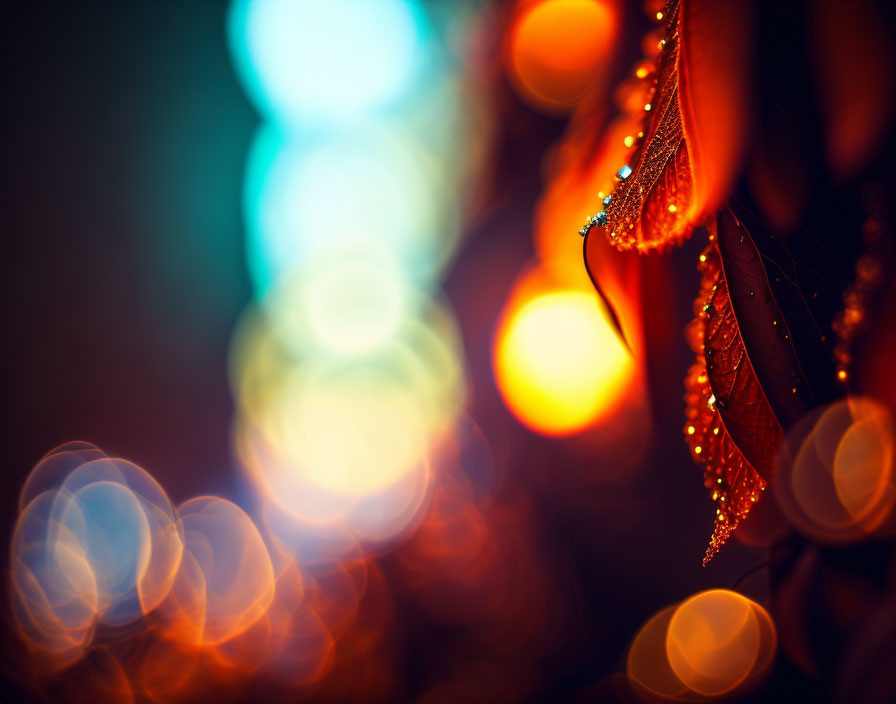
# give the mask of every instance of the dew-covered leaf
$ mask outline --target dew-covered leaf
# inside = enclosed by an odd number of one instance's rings
[[[671,0],[661,14],[664,22],[656,58],[639,67],[638,74],[644,82],[642,101],[642,126],[628,138],[634,147],[626,164],[619,164],[615,190],[594,223],[603,228],[616,248],[644,252],[678,244],[722,204],[738,174],[746,144],[751,24],[750,5],[742,0],[730,0],[721,10],[718,3],[707,0]]]
[[[655,69],[655,84],[644,91],[644,124],[628,164],[622,165],[617,175],[618,182],[605,209],[606,221],[604,228],[613,244],[621,250],[635,249],[642,252],[678,243],[690,233],[693,227],[687,217],[693,194],[690,162],[682,125],[679,98],[679,42],[678,1],[667,5],[665,31]]]
[[[706,565],[760,497],[773,468],[776,449],[781,435],[781,427],[765,398],[743,344],[730,298],[717,242],[714,237],[700,257],[701,289],[695,304],[695,318],[688,330],[688,338],[698,358],[686,376],[686,415],[685,436],[694,459],[704,469],[704,482],[716,505],[715,527],[704,561]]]

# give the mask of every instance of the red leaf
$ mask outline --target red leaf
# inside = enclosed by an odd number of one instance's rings
[[[685,381],[687,403],[685,435],[694,458],[704,469],[705,484],[716,503],[716,525],[704,560],[707,564],[759,498],[771,473],[782,430],[763,392],[743,343],[728,288],[716,239],[712,235],[710,244],[700,257],[701,291],[695,304],[696,317],[688,331],[689,339],[698,356]]]
[[[618,174],[618,183],[606,208],[606,229],[613,244],[619,249],[645,251],[680,242],[694,229],[687,217],[693,195],[690,162],[682,125],[678,88],[679,25],[678,20],[678,2],[672,1],[666,9],[667,25],[656,67],[656,85],[646,91],[644,101],[646,119],[639,143],[629,162]]]
[[[644,252],[680,243],[724,201],[740,169],[746,141],[747,94],[749,82],[751,12],[745,0],[732,0],[721,5],[713,0],[671,0],[661,14],[666,22],[653,72],[641,67],[636,75],[654,83],[643,90],[643,128],[629,139],[638,144],[617,175],[618,183],[603,211],[589,221],[584,231],[596,224],[606,229],[611,242],[619,249]]]

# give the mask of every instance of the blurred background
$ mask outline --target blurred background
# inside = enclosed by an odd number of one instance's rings
[[[3,381],[6,440],[0,515],[15,552],[23,513],[49,471],[74,482],[84,463],[99,462],[104,482],[128,487],[121,501],[153,506],[159,519],[131,528],[137,548],[167,530],[202,575],[193,583],[152,555],[122,591],[84,597],[93,618],[41,668],[17,664],[16,613],[7,616],[8,685],[19,700],[101,695],[107,701],[254,700],[262,696],[317,701],[638,701],[624,677],[633,637],[652,615],[705,589],[734,587],[758,604],[768,597],[764,550],[734,538],[707,568],[700,566],[715,512],[683,437],[683,377],[694,358],[684,334],[699,286],[695,270],[699,241],[643,262],[615,284],[626,297],[621,341],[584,268],[578,228],[597,206],[608,155],[602,137],[615,129],[623,145],[629,81],[662,9],[621,0],[287,2],[283,0],[208,1],[185,3],[15,3],[5,9],[0,42],[5,88],[2,137],[5,330]],[[787,658],[777,659],[762,690],[740,696],[759,701],[822,696],[820,687]],[[70,504],[45,510],[69,531],[96,500],[71,488]],[[130,548],[112,541],[85,555],[95,571],[120,569]],[[201,556],[233,552],[239,556],[224,576]],[[44,457],[50,449],[74,440],[92,443],[62,448],[62,470]],[[200,635],[190,608],[203,589]]]

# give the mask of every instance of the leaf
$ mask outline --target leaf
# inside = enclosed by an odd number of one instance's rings
[[[635,249],[642,252],[681,242],[694,229],[687,217],[693,194],[690,162],[682,125],[678,89],[679,24],[677,2],[671,2],[666,9],[667,22],[662,47],[655,70],[656,85],[646,91],[644,107],[646,118],[640,141],[630,160],[618,173],[618,183],[605,208],[606,222],[604,226],[612,243],[620,250]]]
[[[607,293],[601,285],[597,277],[588,268],[586,262],[586,269],[593,286],[598,297],[605,309],[610,326],[614,333],[630,354],[634,354],[631,341],[626,335],[622,325],[619,313]]]
[[[699,357],[686,378],[688,401],[686,435],[695,459],[704,467],[705,481],[717,504],[717,521],[706,559],[710,559],[749,511],[774,473],[776,454],[785,430],[815,407],[842,394],[842,386],[837,383],[832,352],[831,322],[840,305],[846,282],[839,273],[837,264],[820,241],[804,230],[785,239],[779,238],[744,206],[733,201],[718,214],[708,247],[700,257],[702,284],[689,337]]]
[[[680,243],[725,200],[739,172],[746,146],[750,55],[751,17],[749,2],[732,0],[721,5],[710,0],[671,0],[661,14],[666,23],[652,72],[642,66],[636,75],[654,82],[644,90],[642,129],[627,138],[637,146],[617,174],[617,186],[599,213],[582,229],[586,232],[595,225],[604,228],[616,248],[644,252]]]
[[[715,405],[722,418],[728,434],[750,465],[764,477],[772,475],[777,448],[781,437],[781,426],[774,414],[757,377],[743,340],[725,275],[726,268],[716,245],[705,263],[713,263],[707,268],[716,270],[715,283],[704,304],[704,352],[708,379],[715,401]]]
[[[695,303],[696,317],[688,329],[689,340],[697,355],[697,361],[690,369],[685,381],[687,409],[686,414],[685,436],[695,461],[704,468],[704,482],[716,505],[716,524],[704,560],[706,565],[750,510],[767,485],[764,477],[770,474],[782,428],[768,406],[742,342],[730,298],[717,242],[713,235],[709,245],[700,256],[701,290]]]
[[[832,401],[841,396],[844,390],[836,375],[838,353],[833,323],[844,307],[844,295],[855,278],[855,266],[865,247],[859,233],[863,207],[842,190],[836,196],[833,192],[824,193],[804,218],[804,226],[782,237],[754,214],[752,210],[739,202],[732,202],[730,212],[737,225],[737,235],[749,237],[754,243],[761,259],[765,278],[790,335],[788,342],[799,362],[798,392],[804,396],[806,409]],[[763,366],[757,370],[764,388],[784,379]],[[782,409],[776,409],[785,426],[793,422]],[[837,208],[824,207],[836,197]],[[755,334],[749,334],[748,345],[756,343]]]
[[[750,355],[756,375],[770,405],[782,425],[787,428],[804,416],[807,411],[840,395],[843,387],[836,380],[832,351],[831,323],[834,315],[842,306],[842,293],[848,282],[836,270],[822,243],[810,237],[807,232],[797,233],[785,239],[779,238],[738,203],[732,203],[720,213],[718,220],[718,244],[742,340]]]

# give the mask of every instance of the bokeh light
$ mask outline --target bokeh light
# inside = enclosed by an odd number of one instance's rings
[[[125,460],[104,457],[81,464],[70,473],[60,485],[54,517],[63,525],[68,515],[73,534],[82,535],[88,554],[96,550],[96,557],[90,561],[95,571],[102,570],[104,584],[116,585],[119,592],[107,595],[110,610],[102,615],[105,623],[124,623],[135,620],[156,607],[163,599],[172,585],[183,552],[183,538],[176,512],[161,486],[143,469]]]
[[[710,696],[721,695],[734,689],[747,678],[758,658],[761,637],[759,623],[750,600],[732,591],[718,589],[700,593],[689,599],[677,608],[669,623],[666,642],[667,655],[673,672],[693,691]]]
[[[51,450],[33,467],[24,484],[20,494],[18,507],[20,512],[24,510],[26,506],[42,492],[56,488],[67,478],[69,474],[85,463],[106,456],[100,449],[89,443],[76,441],[66,443]]]
[[[896,479],[893,474],[894,426],[890,410],[872,398],[848,397],[804,417],[787,435],[778,459],[775,495],[783,514],[798,529],[813,538],[829,543],[850,542],[888,527],[896,500]]]
[[[127,488],[113,482],[94,482],[63,499],[53,512],[58,522],[57,530],[73,536],[84,549],[84,557],[91,566],[100,596],[98,610],[106,621],[114,624],[130,621],[143,613],[130,605],[137,605],[137,585],[148,568],[150,544],[149,526],[136,498]]]
[[[18,518],[11,547],[13,613],[24,637],[52,668],[67,666],[82,655],[100,625],[119,627],[136,622],[165,600],[179,568],[184,544],[176,513],[161,487],[142,469],[125,460],[110,458],[88,443],[69,443],[46,456],[32,470],[23,497],[39,486],[46,489],[29,501]]]
[[[236,335],[232,362],[234,394],[241,400],[242,419],[238,424],[238,446],[251,476],[266,496],[286,510],[310,519],[331,517],[330,508],[336,505],[344,509],[365,496],[380,493],[423,464],[428,446],[453,422],[463,398],[463,372],[459,362],[459,340],[455,324],[447,310],[432,305],[427,319],[406,318],[397,334],[375,354],[364,357],[360,365],[356,359],[294,358],[271,329],[263,308],[248,312]],[[319,490],[336,502],[310,499]]]
[[[541,294],[517,307],[513,305],[505,312],[499,325],[494,344],[494,368],[496,381],[508,406],[523,423],[538,432],[550,435],[565,435],[584,430],[613,407],[625,392],[634,368],[630,355],[611,327],[595,295],[582,291],[571,290]]]
[[[158,606],[171,588],[183,551],[182,534],[174,510],[163,490],[144,470],[127,461],[111,458],[87,443],[72,443],[49,454],[36,465],[23,492],[24,498],[39,486],[46,488],[27,504],[19,518],[12,543],[13,609],[21,629],[31,643],[59,667],[80,656],[80,649],[89,643],[96,625],[122,626],[133,623]]]
[[[190,595],[197,601],[190,605],[190,613],[201,618],[194,633],[199,643],[210,644],[221,643],[244,631],[264,615],[274,596],[274,572],[266,546],[251,519],[235,504],[216,497],[198,497],[178,506],[184,533],[185,551],[193,559],[183,560],[185,580],[192,580]]]
[[[599,86],[606,62],[611,55],[616,35],[616,18],[612,7],[605,0],[543,0],[539,2],[523,3],[510,32],[506,59],[509,73],[521,95],[535,106],[550,111],[561,111],[574,105],[585,95]]]
[[[566,135],[542,164],[548,184],[536,206],[532,227],[536,261],[521,272],[509,295],[494,339],[493,364],[496,381],[505,403],[521,422],[539,433],[556,436],[571,435],[593,427],[606,426],[615,411],[643,406],[643,331],[641,325],[640,267],[637,261],[625,259],[600,237],[589,238],[586,258],[591,270],[582,265],[582,240],[572,235],[613,185],[618,164],[630,147],[624,138],[636,132],[637,122],[629,118],[617,120],[605,128],[605,136],[595,145],[592,133],[574,116]],[[518,2],[513,15],[505,59],[510,76],[524,96],[555,111],[562,103],[537,95],[520,76],[518,57],[528,56],[526,66],[554,89],[565,86],[564,81],[582,81],[581,91],[568,107],[590,90],[599,90],[604,57],[615,37],[617,8],[613,3],[548,1]],[[600,281],[602,300],[595,294],[591,276]],[[604,39],[587,44],[589,33],[595,33]],[[600,256],[594,257],[593,247],[601,248]]]
[[[63,529],[54,529],[54,539],[50,540],[49,516],[52,510],[55,496],[51,491],[36,496],[19,516],[13,536],[11,556],[11,602],[13,617],[27,645],[49,659],[52,669],[64,667],[80,657],[93,634],[96,614],[100,604],[100,596],[93,570],[82,547],[74,536]]]
[[[382,619],[387,611],[379,576],[374,580],[358,535],[368,541],[367,546],[386,545],[421,516],[431,477],[428,463],[383,492],[352,496],[346,520],[313,526],[310,522],[287,524],[269,511],[258,523],[234,503],[214,496],[197,497],[174,508],[156,482],[142,469],[85,443],[68,443],[38,462],[29,487],[47,487],[29,502],[18,518],[11,546],[10,592],[13,618],[33,664],[42,675],[62,672],[78,693],[72,700],[132,701],[142,697],[160,701],[198,697],[216,682],[248,677],[262,671],[293,687],[317,683],[335,666],[337,642],[361,655],[376,641],[362,629],[382,626],[356,624],[355,619]],[[307,549],[295,550],[296,535],[302,535]],[[367,604],[372,584],[377,595]]]
[[[437,460],[458,419],[467,393],[460,335],[450,307],[433,293],[458,241],[461,191],[471,158],[457,146],[468,136],[462,84],[448,56],[441,13],[393,0],[285,5],[271,0],[234,3],[230,17],[231,50],[243,82],[266,121],[257,128],[245,171],[243,200],[247,261],[255,296],[234,333],[229,366],[236,411],[231,435],[249,503],[275,565],[277,584],[273,601],[262,620],[217,650],[226,661],[249,662],[242,650],[277,647],[268,664],[301,681],[318,677],[323,670],[368,657],[369,643],[340,656],[341,639],[352,619],[383,619],[385,606],[367,613],[361,602],[372,593],[367,558],[396,545],[418,525],[427,510],[438,473],[456,469]],[[293,564],[298,565],[309,594],[299,608],[281,606],[280,581]],[[294,628],[309,628],[308,641],[285,631],[277,617]],[[199,589],[187,582],[186,595]]]
[[[666,648],[666,643],[669,623],[675,611],[675,606],[670,606],[657,613],[643,625],[630,646],[626,660],[626,673],[632,681],[652,694],[669,699],[680,699],[689,692],[688,688],[675,673],[669,663]]]
[[[323,3],[312,0],[239,0],[232,4],[228,24],[231,49],[237,69],[247,92],[267,118],[299,125],[333,120],[346,121],[359,118],[396,100],[407,88],[419,70],[429,32],[424,15],[416,3],[405,0],[370,0],[360,3],[349,0],[329,0]]]
[[[362,358],[376,354],[394,338],[400,336],[402,329],[424,303],[425,298],[409,286],[396,262],[378,247],[363,247],[360,242],[352,251],[325,257],[317,257],[281,278],[261,303],[269,323],[281,344],[297,358]]]
[[[320,340],[327,348],[344,353],[351,353],[373,349],[396,333],[406,309],[408,296],[401,274],[394,266],[384,266],[367,258],[360,258],[309,269],[305,282],[305,294],[301,297],[311,336]]]
[[[433,475],[430,457],[460,411],[466,391],[461,346],[451,310],[431,296],[459,238],[458,191],[468,160],[455,148],[467,129],[459,82],[436,30],[440,19],[414,2],[379,0],[368,3],[285,3],[274,0],[236,1],[228,18],[230,43],[238,73],[265,120],[257,129],[246,167],[243,198],[248,266],[256,297],[234,335],[229,372],[237,407],[232,441],[268,543],[316,573],[385,548],[413,527],[428,498]]]
[[[404,275],[418,283],[427,283],[452,251],[456,240],[456,220],[443,171],[408,132],[395,128],[373,127],[332,138],[313,140],[293,136],[272,125],[261,126],[250,150],[245,180],[244,207],[247,226],[247,258],[255,289],[262,296],[272,284],[299,264],[307,268],[315,257],[351,256],[378,251],[404,266]]]
[[[698,593],[678,605],[662,609],[644,624],[632,642],[626,658],[626,674],[637,690],[666,700],[689,701],[715,701],[720,698],[740,694],[753,687],[766,675],[777,650],[777,632],[771,617],[761,605],[738,593],[727,589],[714,589]]]

